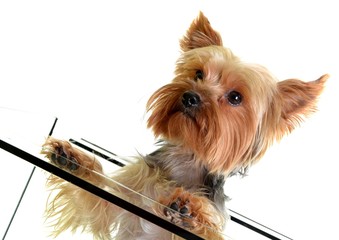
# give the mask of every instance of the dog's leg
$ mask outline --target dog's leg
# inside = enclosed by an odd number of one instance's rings
[[[169,207],[163,210],[163,215],[172,222],[187,229],[196,234],[206,239],[223,239],[223,237],[218,233],[222,231],[225,219],[215,208],[212,204],[206,197],[192,194],[186,191],[182,188],[176,188],[171,196],[164,198],[162,198],[158,201],[164,205]]]
[[[112,225],[114,221],[114,217],[118,208],[112,204],[58,177],[51,175],[48,179],[47,184],[51,190],[51,199],[48,206],[46,214],[55,230],[53,234],[56,236],[67,229],[74,231],[79,228],[84,230],[88,230],[92,232],[94,236],[100,239],[109,239]],[[69,142],[56,139],[49,137],[43,146],[41,153],[45,155],[52,163],[99,187],[105,187],[105,178],[103,175],[101,164],[93,157],[74,147]]]

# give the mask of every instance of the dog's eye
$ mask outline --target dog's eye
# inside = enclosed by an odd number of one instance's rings
[[[235,91],[230,91],[226,96],[227,99],[229,103],[230,104],[234,106],[238,106],[242,102],[243,98],[241,94],[239,92]]]
[[[197,70],[195,75],[195,79],[194,77],[195,81],[199,80],[203,80],[204,75],[202,70]]]

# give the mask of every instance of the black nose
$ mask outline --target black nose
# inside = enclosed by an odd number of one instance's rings
[[[199,106],[201,101],[199,95],[193,92],[189,91],[183,94],[182,101],[183,104],[186,108],[197,107]]]

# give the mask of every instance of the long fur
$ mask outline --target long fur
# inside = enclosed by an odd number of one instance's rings
[[[137,159],[136,163],[124,167],[116,171],[108,178],[104,177],[100,163],[93,157],[90,162],[79,163],[82,167],[78,169],[84,176],[95,175],[95,181],[92,177],[86,179],[90,182],[134,204],[158,214],[163,215],[161,205],[156,204],[152,201],[146,201],[140,194],[159,201],[162,205],[166,206],[174,199],[167,199],[163,196],[169,196],[177,190],[177,194],[184,191],[180,186],[191,186],[184,189],[195,192],[197,201],[207,206],[206,210],[196,217],[195,224],[195,233],[219,239],[218,235],[205,226],[221,230],[226,217],[218,208],[223,209],[223,191],[217,194],[209,190],[213,183],[205,184],[204,182],[207,178],[207,171],[198,174],[190,179],[185,179],[185,174],[192,169],[188,161],[187,165],[179,168],[180,164],[174,164],[172,160],[181,161],[189,160],[185,153],[179,153],[175,146],[166,145],[150,155]],[[55,221],[51,223],[54,227],[53,235],[57,236],[67,229],[74,231],[79,228],[92,233],[98,239],[135,239],[172,239],[171,234],[152,224],[136,217],[127,211],[123,210],[104,200],[55,176],[51,175],[48,180],[48,185],[53,192],[58,192],[48,206],[47,217]],[[43,147],[42,153],[50,158],[60,146],[69,146],[68,142],[49,137]],[[81,155],[85,153],[78,149],[74,148],[69,151],[70,156],[77,155],[81,160]],[[166,166],[157,166],[159,158]],[[214,199],[221,203],[217,208],[213,203]],[[175,182],[168,179],[181,179]],[[160,171],[161,167],[167,171]],[[96,165],[96,169],[91,168]],[[205,216],[209,217],[207,221]]]
[[[107,177],[98,161],[65,141],[48,138],[41,151],[55,164],[92,183],[137,205],[141,204],[146,209],[207,239],[222,239],[221,232],[228,218],[225,203],[226,198],[223,187],[226,178],[238,172],[243,173],[261,158],[272,143],[292,131],[301,121],[315,110],[317,100],[329,75],[324,75],[315,81],[305,82],[295,79],[280,81],[262,66],[241,61],[231,50],[222,46],[222,40],[219,33],[214,30],[205,16],[201,13],[193,22],[180,42],[182,53],[177,62],[173,81],[157,90],[150,98],[146,107],[150,114],[147,125],[161,141],[158,150],[146,156],[138,156],[136,162],[122,168]],[[177,237],[170,233],[113,205],[102,199],[52,175],[48,180],[48,184],[54,194],[47,209],[47,217],[53,220],[54,236],[68,229],[75,230],[79,228],[90,232],[99,239],[172,239]]]

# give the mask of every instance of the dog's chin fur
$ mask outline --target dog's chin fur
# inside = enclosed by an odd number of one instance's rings
[[[69,170],[75,160],[81,167],[71,172],[137,205],[143,204],[144,208],[207,239],[222,239],[221,233],[228,218],[225,206],[226,197],[223,190],[224,181],[228,177],[238,172],[242,173],[261,158],[271,144],[293,130],[306,117],[315,110],[317,100],[329,75],[324,75],[317,80],[309,82],[293,79],[279,81],[266,69],[262,66],[243,62],[227,48],[223,47],[220,34],[213,29],[204,15],[200,13],[180,42],[182,54],[177,63],[173,81],[157,90],[149,99],[147,109],[150,113],[148,126],[160,140],[160,147],[154,152],[145,156],[138,156],[136,163],[126,166],[115,172],[108,178],[104,177],[102,167],[96,159],[73,147],[67,142],[51,138],[47,139],[42,151],[54,164]],[[116,239],[175,239],[174,235],[73,185],[52,175],[48,180],[48,184],[52,190],[58,190],[57,194],[51,201],[46,216],[56,219],[52,224],[56,235],[67,229],[75,230],[79,228],[89,231],[100,239],[110,239],[114,233]],[[146,201],[139,193],[162,204]],[[115,182],[121,183],[138,194],[128,191]],[[66,165],[60,160],[63,156],[70,159]],[[177,210],[186,215],[184,217],[177,214]],[[173,209],[168,210],[165,206]]]

